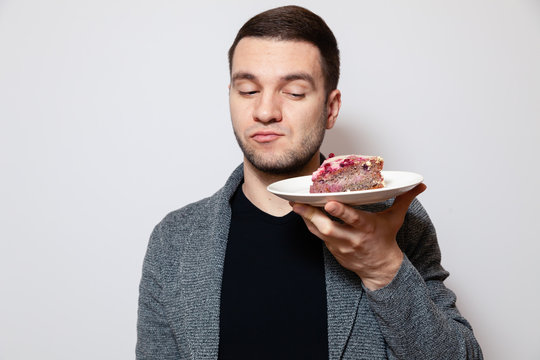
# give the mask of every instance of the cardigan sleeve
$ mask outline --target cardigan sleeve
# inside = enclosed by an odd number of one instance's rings
[[[459,312],[456,306],[456,295],[444,285],[443,281],[448,277],[448,273],[441,267],[441,256],[434,228],[427,214],[419,202],[415,200],[408,211],[404,224],[397,237],[398,243],[404,253],[404,258],[401,266],[393,280],[384,288],[372,291],[364,287],[371,308],[378,322],[388,347],[388,358],[396,359],[483,359],[481,348],[475,338],[470,324]]]
[[[159,256],[162,252],[162,238],[160,228],[158,224],[151,235],[143,266],[142,276],[139,289],[139,301],[137,329],[136,360],[150,359],[171,360],[180,358],[177,345],[171,328],[166,318],[162,297],[163,281],[162,275],[159,264]]]

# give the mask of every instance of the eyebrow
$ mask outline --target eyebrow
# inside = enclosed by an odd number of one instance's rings
[[[289,74],[281,78],[284,80],[288,82],[296,80],[302,80],[308,82],[314,88],[316,87],[315,82],[313,78],[310,74],[304,73],[292,73],[294,74]]]
[[[280,78],[282,81],[291,82],[289,81],[302,80],[307,82],[314,88],[316,88],[315,82],[313,78],[310,74],[302,72],[294,73],[288,74]],[[256,81],[257,77],[251,73],[245,72],[240,72],[233,74],[232,79],[233,83],[238,80],[247,80]]]
[[[255,80],[256,78],[253,74],[245,72],[241,72],[233,74],[232,78],[232,82],[236,82],[235,81],[244,79],[249,80]]]

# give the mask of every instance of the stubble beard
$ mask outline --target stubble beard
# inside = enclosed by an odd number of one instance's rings
[[[312,128],[310,132],[304,135],[299,146],[296,148],[290,149],[281,155],[265,156],[259,153],[243,141],[236,131],[233,127],[235,137],[245,157],[254,168],[264,173],[271,175],[294,175],[300,173],[319,150],[324,139],[326,118],[326,111],[323,111],[315,127]]]

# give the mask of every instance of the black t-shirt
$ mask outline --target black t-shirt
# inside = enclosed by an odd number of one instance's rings
[[[299,215],[292,212],[282,217],[274,217],[260,210],[247,199],[240,186],[232,200],[232,218],[227,247],[222,282],[219,354],[219,360],[264,359],[280,360],[293,359],[328,359],[327,318],[327,308],[322,241],[310,233]]]

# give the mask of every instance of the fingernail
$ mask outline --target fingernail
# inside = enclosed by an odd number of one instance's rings
[[[329,213],[333,215],[336,212],[337,208],[336,204],[332,203],[329,203],[325,208],[325,210]]]

